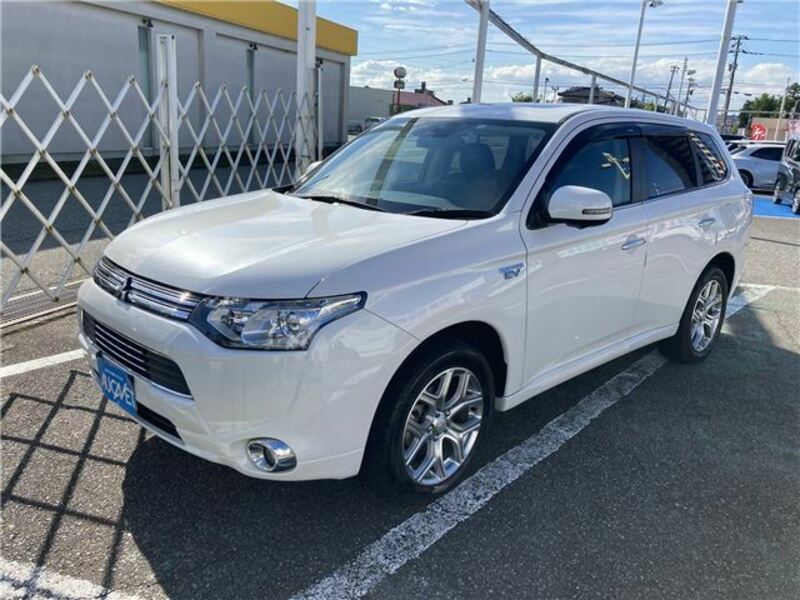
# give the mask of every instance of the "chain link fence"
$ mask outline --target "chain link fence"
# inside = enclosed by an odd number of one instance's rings
[[[0,251],[2,255],[2,305],[4,321],[15,305],[35,299],[58,303],[73,298],[78,283],[88,276],[106,244],[125,229],[148,216],[183,204],[291,183],[297,174],[296,157],[316,156],[318,121],[300,116],[318,114],[317,96],[298,99],[294,91],[222,87],[207,91],[198,81],[183,99],[178,98],[174,40],[160,36],[157,85],[151,89],[131,75],[115,93],[109,93],[90,71],[85,73],[66,97],[57,92],[41,69],[34,65],[10,96],[1,95],[0,132],[5,146],[0,172]],[[13,157],[4,153],[9,144],[15,149]]]

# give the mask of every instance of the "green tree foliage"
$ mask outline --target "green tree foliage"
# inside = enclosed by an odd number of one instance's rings
[[[781,105],[782,97],[765,93],[748,100],[742,105],[742,111],[739,115],[739,127],[747,127],[750,122],[752,117],[771,117],[776,118]],[[789,118],[791,115],[796,102],[800,101],[800,83],[795,82],[787,88],[787,96],[784,109],[783,118]]]
[[[511,96],[512,102],[533,102],[532,94],[528,92],[520,92]]]

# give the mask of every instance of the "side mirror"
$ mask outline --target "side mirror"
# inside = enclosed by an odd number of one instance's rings
[[[551,195],[548,208],[548,213],[551,219],[558,221],[594,223],[600,223],[608,221],[613,213],[613,204],[611,198],[605,193],[595,189],[580,186],[568,185],[559,188]]]
[[[305,170],[303,174],[304,176],[309,174],[319,166],[322,164],[322,161],[316,161],[309,163],[308,167]]]

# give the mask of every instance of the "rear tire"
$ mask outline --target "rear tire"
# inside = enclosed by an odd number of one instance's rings
[[[659,349],[666,357],[685,363],[695,363],[704,360],[713,349],[723,325],[728,298],[729,284],[723,271],[715,266],[711,266],[702,274],[691,293],[680,322],[679,329],[675,335],[659,344]]]
[[[800,190],[796,191],[794,196],[792,206],[792,210],[793,214],[800,214]]]
[[[478,350],[459,340],[448,340],[423,349],[398,371],[386,391],[376,414],[366,447],[361,475],[368,487],[380,494],[422,499],[438,496],[453,488],[466,474],[491,423],[494,410],[494,378],[488,361]],[[463,399],[457,402],[458,394],[463,391]]]
[[[740,175],[745,185],[750,189],[752,189],[753,185],[753,178],[751,174],[745,171],[739,171]]]

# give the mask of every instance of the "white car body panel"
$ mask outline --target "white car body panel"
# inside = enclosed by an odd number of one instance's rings
[[[361,260],[376,253],[456,228],[461,222],[436,219],[411,220],[403,215],[371,211],[340,204],[334,205],[262,191],[191,205],[160,214],[132,227],[110,245],[106,253],[111,260],[144,277],[207,295],[276,299],[305,297],[311,288],[327,275],[344,265]]]
[[[141,423],[180,448],[255,477],[288,480],[349,477],[358,472],[374,414],[388,384],[402,363],[425,340],[449,327],[473,321],[492,326],[500,339],[507,371],[505,387],[495,406],[504,411],[540,392],[625,353],[674,334],[695,280],[713,257],[724,251],[734,258],[738,279],[752,213],[752,200],[728,158],[731,175],[726,181],[696,190],[618,208],[608,223],[584,227],[556,224],[530,231],[525,221],[546,174],[570,140],[583,129],[602,123],[631,122],[674,124],[712,133],[707,126],[668,116],[609,108],[562,105],[514,105],[458,105],[414,111],[415,116],[437,115],[562,122],[502,210],[491,218],[479,220],[441,219],[385,213],[294,198],[271,192],[257,192],[171,211],[145,221],[120,235],[107,249],[108,258],[137,275],[200,294],[268,299],[295,299],[367,292],[365,308],[322,327],[306,351],[277,352],[227,349],[217,345],[192,325],[161,317],[121,301],[89,281],[80,290],[78,307],[139,343],[174,360],[186,376],[193,398],[179,397],[136,377],[137,399],[174,422],[182,441]],[[297,468],[283,473],[262,473],[246,459],[246,441],[258,437],[274,437],[288,443],[297,454]],[[84,333],[80,340],[94,366],[97,349]],[[637,237],[645,242],[625,250],[621,246]]]

